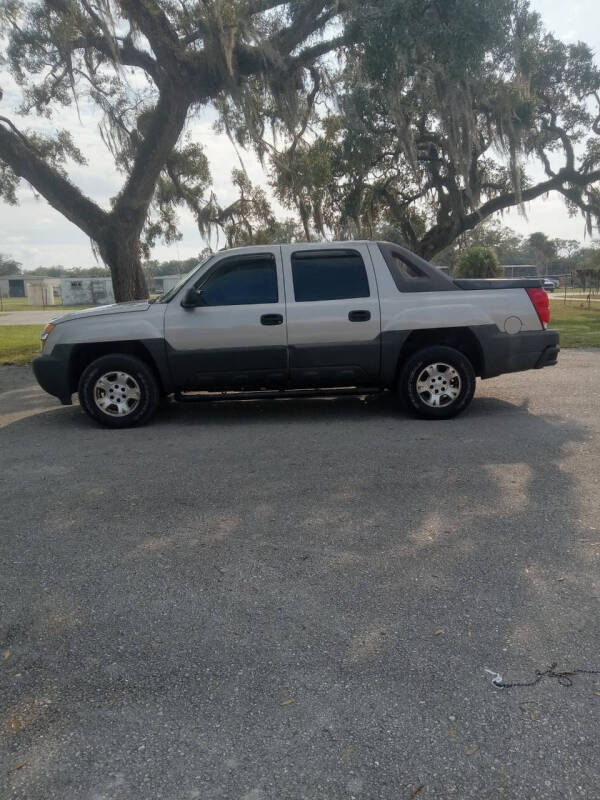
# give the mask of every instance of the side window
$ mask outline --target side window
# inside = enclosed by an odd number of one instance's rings
[[[390,267],[393,276],[397,276],[405,280],[425,277],[422,272],[418,270],[415,266],[405,261],[399,253],[392,251],[390,253]]]
[[[438,269],[414,254],[410,253],[400,246],[384,242],[379,242],[378,246],[397,288],[401,292],[457,291],[459,289],[450,278]]]
[[[358,252],[350,250],[338,250],[315,251],[308,250],[293,253],[291,259],[295,298],[296,302],[320,301],[368,297],[370,293],[366,270],[362,258]]]
[[[269,255],[259,255],[255,258],[239,260],[229,259],[223,264],[217,267],[199,287],[202,291],[203,299],[208,306],[245,305],[278,303],[278,291],[276,266],[274,258]]]

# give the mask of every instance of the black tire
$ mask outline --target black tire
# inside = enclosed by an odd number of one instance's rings
[[[410,356],[401,368],[396,389],[404,407],[421,417],[429,419],[448,419],[464,411],[470,403],[474,395],[476,378],[472,364],[464,354],[454,348],[443,346],[429,346]],[[441,369],[436,372],[437,377],[431,379],[431,386],[440,386],[425,394],[417,392],[417,385],[420,380],[424,383],[423,377],[432,374],[427,372],[427,368],[435,364],[447,365],[455,370],[458,378],[445,377],[445,370]],[[440,405],[434,407],[428,403],[433,396],[438,396]],[[458,389],[458,394],[452,398],[452,390]]]
[[[120,428],[138,426],[147,422],[155,412],[160,399],[160,390],[158,382],[151,368],[143,361],[133,356],[116,353],[98,358],[86,367],[81,376],[78,389],[80,405],[90,417],[105,427]],[[118,398],[123,406],[126,402],[132,405],[132,411],[117,415],[118,406],[116,402],[105,411],[99,406],[95,396],[96,391],[100,393],[102,389],[96,389],[96,383],[103,376],[109,375],[112,373],[124,373],[132,379],[122,388],[123,384],[117,383],[118,377],[114,381],[114,385],[120,387],[114,391],[123,393]],[[123,399],[128,388],[139,394],[139,398]],[[100,398],[100,402],[109,403],[108,396],[105,392]]]

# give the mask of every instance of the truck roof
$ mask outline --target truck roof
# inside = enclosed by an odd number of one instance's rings
[[[248,252],[248,253],[264,251],[265,247],[291,246],[296,245],[300,247],[313,247],[317,249],[337,248],[342,247],[346,248],[353,245],[384,244],[387,243],[371,240],[337,240],[333,241],[307,242],[278,242],[260,245],[249,245],[230,248],[222,248],[219,252]]]

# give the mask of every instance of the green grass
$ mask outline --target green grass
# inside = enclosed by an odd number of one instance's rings
[[[0,302],[0,311],[12,311],[35,310],[41,310],[49,308],[54,308],[54,304],[43,306],[30,306],[26,297],[3,297]]]
[[[566,304],[555,302],[551,303],[551,316],[550,327],[559,331],[561,339],[559,344],[564,348],[587,347],[600,347],[600,304],[596,304],[594,308],[588,309],[586,304],[576,301]]]
[[[40,352],[40,341],[41,325],[0,325],[0,364],[26,364],[31,362],[32,358]]]

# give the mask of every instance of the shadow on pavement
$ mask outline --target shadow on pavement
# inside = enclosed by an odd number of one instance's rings
[[[112,433],[91,425],[77,407],[51,410],[10,423],[2,433],[13,449],[2,502],[9,533],[1,544],[4,669],[3,759],[12,798],[290,798],[400,798],[422,783],[424,798],[556,797],[593,796],[598,784],[595,681],[584,677],[568,690],[550,683],[523,692],[494,690],[484,667],[524,679],[556,659],[561,666],[598,667],[597,554],[594,533],[583,523],[570,460],[589,434],[572,418],[531,414],[526,406],[483,397],[475,400],[469,413],[448,423],[429,423],[399,415],[389,397],[169,406],[149,428]],[[41,446],[52,450],[49,462],[38,461]]]

